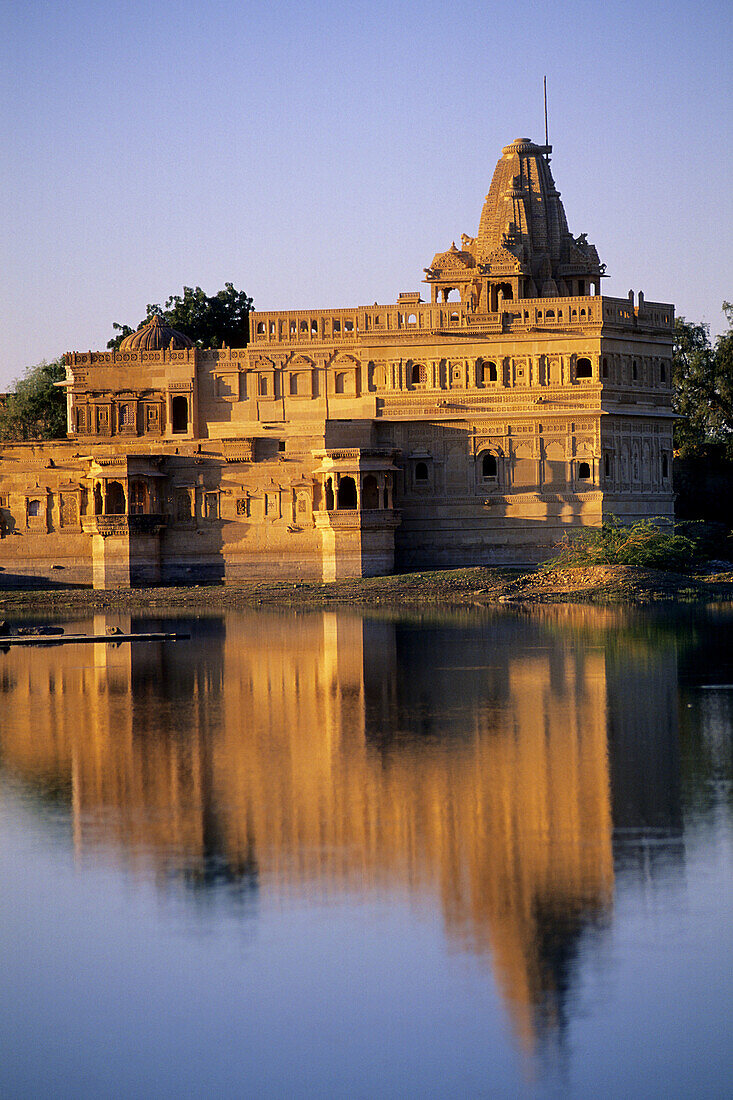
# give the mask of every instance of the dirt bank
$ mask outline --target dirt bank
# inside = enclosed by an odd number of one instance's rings
[[[393,605],[454,605],[507,603],[587,602],[598,603],[645,603],[667,601],[691,603],[733,600],[733,572],[708,571],[685,574],[626,566],[571,567],[551,572],[479,567],[320,583],[253,582],[237,586],[207,586],[100,591],[61,588],[30,591],[0,590],[0,618],[14,612],[33,612],[75,610],[116,610],[164,607],[201,607],[274,606],[303,607]]]

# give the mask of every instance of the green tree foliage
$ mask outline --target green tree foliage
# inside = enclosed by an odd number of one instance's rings
[[[165,307],[155,303],[147,305],[146,316],[134,329],[124,324],[112,323],[118,334],[108,342],[109,349],[118,347],[122,339],[148,322],[156,314],[171,327],[184,333],[200,348],[242,347],[247,344],[249,336],[249,314],[253,307],[253,300],[246,293],[236,290],[232,283],[227,282],[222,290],[210,297],[199,287],[183,287],[183,295],[172,295],[165,301]]]
[[[28,369],[22,379],[16,380],[4,403],[0,407],[0,440],[11,441],[45,440],[65,437],[67,429],[66,406],[66,391],[53,384],[65,379],[65,369],[62,357],[50,363],[43,362]]]
[[[696,544],[694,540],[667,525],[659,526],[651,520],[643,520],[631,525],[624,525],[616,516],[610,516],[600,527],[585,528],[574,534],[566,534],[556,546],[557,554],[543,565],[545,571],[571,566],[624,565],[658,568],[679,569],[689,567],[696,553]]]
[[[704,453],[706,445],[715,444],[721,446],[727,458],[733,459],[733,305],[725,301],[722,306],[729,325],[728,332],[718,337],[714,346],[710,342],[709,325],[687,321],[683,316],[676,320],[673,366],[673,407],[683,418],[675,424],[675,445],[682,457],[692,457]]]

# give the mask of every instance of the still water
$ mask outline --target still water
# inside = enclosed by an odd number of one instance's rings
[[[723,609],[680,615],[561,607],[522,612],[370,617],[328,612],[89,618],[67,625],[76,630],[190,629],[191,642],[14,649],[0,658],[0,1097],[34,1097],[704,1097],[732,1096],[733,942],[733,612]]]

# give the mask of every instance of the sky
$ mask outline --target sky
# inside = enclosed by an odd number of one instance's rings
[[[574,235],[585,231],[607,266],[606,295],[642,290],[648,300],[674,302],[678,314],[709,323],[713,334],[726,329],[720,303],[733,297],[732,6],[723,0],[631,3],[625,1],[408,2],[175,0],[102,2],[0,1],[0,391],[32,365],[66,352],[105,348],[115,321],[138,325],[147,305],[198,284],[211,295],[229,281],[252,296],[257,309],[336,307],[395,301],[400,290],[418,290],[433,255],[476,229],[500,149],[518,137],[544,138],[542,76],[547,75],[552,170]]]

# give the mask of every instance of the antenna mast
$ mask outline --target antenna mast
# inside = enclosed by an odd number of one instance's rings
[[[543,77],[544,103],[545,135],[545,143],[546,149],[549,145],[548,134],[548,123],[547,100],[547,79],[545,74]],[[545,152],[546,159],[549,159],[549,153]]]

